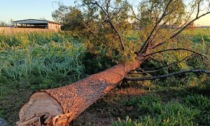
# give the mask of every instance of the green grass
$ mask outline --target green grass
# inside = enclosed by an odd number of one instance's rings
[[[210,91],[209,87],[204,83],[200,85],[200,88],[197,88],[197,86],[193,87],[188,84],[183,84],[186,85],[181,87],[177,85],[173,87],[157,85],[157,83],[153,82],[153,85],[156,85],[156,88],[155,90],[149,92],[143,96],[133,97],[129,99],[124,101],[120,101],[120,103],[127,107],[134,107],[135,113],[136,113],[134,117],[131,113],[126,113],[129,115],[125,119],[119,118],[118,121],[112,123],[113,126],[183,126],[181,125],[188,126],[193,126],[202,125],[206,126],[210,125],[210,95],[205,93],[206,90]]]
[[[84,66],[82,63],[82,59],[85,53],[85,48],[79,40],[75,39],[69,35],[64,33],[31,33],[29,34],[17,34],[9,36],[10,35],[0,35],[0,100],[0,116],[6,119],[13,125],[18,120],[17,115],[20,108],[33,91],[42,89],[59,87],[70,83],[80,79],[84,74]]]
[[[208,28],[196,28],[198,29],[190,30],[186,30],[182,33],[185,34],[183,35],[190,36],[191,40],[194,42],[202,42],[203,41],[210,42],[210,36],[209,32],[210,34],[210,29]]]
[[[120,116],[119,120],[112,123],[113,126],[183,126],[195,126],[199,125],[208,126],[210,125],[210,86],[209,82],[210,79],[208,75],[201,74],[195,75],[197,74],[188,74],[184,76],[178,76],[147,82],[150,85],[145,85],[145,83],[134,82],[130,82],[130,86],[137,86],[143,88],[147,90],[146,94],[142,96],[130,97],[132,98],[120,101],[120,104],[123,104],[124,108],[133,108],[134,112],[127,113],[126,117]]]

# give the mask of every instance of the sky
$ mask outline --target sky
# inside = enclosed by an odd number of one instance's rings
[[[201,18],[201,19],[195,22],[195,25],[202,26],[210,26],[210,14],[206,16]]]
[[[13,20],[33,19],[42,19],[53,20],[51,15],[54,10],[58,9],[58,2],[62,3],[65,5],[74,5],[74,0],[0,0],[0,21],[5,21],[3,22],[10,23],[11,18]],[[196,25],[202,26],[206,25],[210,26],[210,15],[208,15],[195,22]],[[135,3],[135,4],[139,1],[137,0],[130,0],[131,3]]]
[[[5,21],[3,22],[10,23],[11,18],[13,20],[32,19],[39,19],[44,18],[48,20],[53,20],[51,15],[54,10],[58,9],[58,2],[60,2],[64,4],[65,5],[74,5],[74,0],[0,0],[0,21]]]

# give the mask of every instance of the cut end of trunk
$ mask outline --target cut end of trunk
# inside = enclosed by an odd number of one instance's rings
[[[22,126],[21,123],[24,123],[36,117],[38,117],[47,114],[53,117],[58,115],[63,114],[63,111],[61,106],[57,100],[56,100],[48,94],[44,92],[36,92],[30,97],[29,101],[25,104],[24,105],[21,109],[19,113],[19,117],[20,121],[16,124]]]

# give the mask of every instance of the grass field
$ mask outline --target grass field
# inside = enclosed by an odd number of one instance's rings
[[[0,117],[6,118],[13,126],[18,119],[18,112],[21,106],[26,100],[30,95],[33,92],[40,89],[53,88],[62,86],[80,79],[83,75],[84,67],[81,60],[84,55],[85,49],[82,43],[75,39],[64,33],[31,33],[29,34],[1,35],[0,36],[0,100]]]
[[[68,33],[30,33],[28,34],[24,34],[6,35],[0,34],[0,118],[5,118],[13,126],[18,119],[18,113],[21,106],[34,91],[42,89],[59,87],[83,78],[87,74],[96,72],[106,67],[110,67],[104,62],[104,58],[98,57],[100,58],[90,59],[84,42],[80,39],[73,37]],[[83,125],[92,126],[97,124],[104,125],[106,124],[116,126],[146,126],[161,125],[165,126],[172,125],[172,126],[183,125],[189,126],[196,125],[202,125],[206,126],[210,125],[210,77],[203,74],[195,74],[191,73],[189,74],[181,75],[153,81],[133,82],[124,82],[107,96],[93,105],[74,121],[73,125]],[[191,44],[192,48],[209,58],[210,46],[210,29],[197,29],[185,31],[182,35],[185,40],[192,40],[193,44]],[[210,70],[209,62],[207,61],[203,62],[203,60],[193,55],[194,56],[188,58],[186,61],[158,72],[150,75],[166,74],[177,70],[199,68]],[[185,55],[189,55],[188,53],[178,52],[180,53],[166,54],[164,58],[160,56],[154,57],[164,60],[169,59],[174,62],[177,59],[182,59]],[[164,63],[158,63],[153,61],[149,61],[141,66],[145,68],[145,69],[154,68],[159,65],[164,65]],[[89,60],[94,61],[95,64],[86,65]],[[177,46],[188,46],[189,43],[182,43]],[[97,66],[98,70],[94,70]]]

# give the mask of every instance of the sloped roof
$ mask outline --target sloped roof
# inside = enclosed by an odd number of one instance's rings
[[[13,23],[24,24],[45,24],[49,23],[60,24],[52,21],[46,20],[32,19],[25,19],[23,20],[19,20],[13,21]]]

